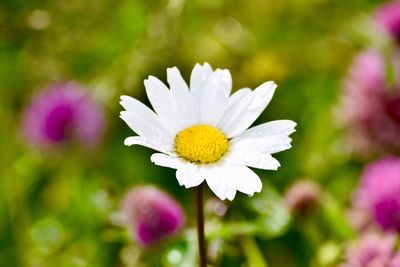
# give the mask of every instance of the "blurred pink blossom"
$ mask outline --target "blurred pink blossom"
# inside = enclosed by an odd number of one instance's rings
[[[343,108],[339,113],[342,118],[349,131],[349,141],[355,151],[361,154],[375,152],[391,152],[400,150],[400,82],[396,80],[390,85],[386,78],[387,71],[385,62],[380,54],[374,48],[360,53],[355,59],[350,69],[344,85]],[[399,65],[400,59],[399,54],[396,53],[391,66],[393,67],[394,77],[399,77],[400,71]]]
[[[379,7],[378,8],[375,13],[375,19],[380,26],[382,26],[398,43],[400,40],[400,1],[396,0],[384,4]]]
[[[28,142],[34,145],[45,147],[50,147],[62,144],[72,140],[77,141],[84,146],[90,147],[96,144],[100,139],[102,135],[104,126],[104,120],[102,110],[78,84],[71,82],[52,85],[35,95],[30,103],[25,109],[22,116],[22,131]]]
[[[400,231],[400,158],[396,157],[387,157],[371,163],[366,167],[362,175],[355,197],[354,205],[359,208],[364,209],[382,229]]]
[[[164,238],[175,234],[182,228],[184,221],[184,214],[182,209],[178,202],[177,202],[168,195],[155,187],[151,186],[143,186],[141,187],[135,187],[127,193],[124,199],[122,208],[128,224],[134,235],[138,243],[143,246],[149,246]]]
[[[389,263],[388,267],[399,267],[400,265],[400,252],[397,252],[397,253],[392,259]]]
[[[394,251],[396,239],[396,235],[392,234],[385,234],[381,236],[376,233],[366,233],[357,240],[351,244],[347,249],[346,263],[339,266],[342,267],[393,267],[392,263],[394,258]]]

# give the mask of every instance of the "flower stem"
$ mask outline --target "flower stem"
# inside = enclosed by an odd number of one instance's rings
[[[246,236],[241,239],[242,246],[249,265],[249,266],[254,267],[269,267],[269,266],[260,249],[255,239],[249,236]]]
[[[196,205],[197,203],[197,223],[198,243],[199,251],[200,267],[206,267],[206,258],[207,260],[204,233],[204,223],[203,202],[203,184],[200,184],[197,188]]]

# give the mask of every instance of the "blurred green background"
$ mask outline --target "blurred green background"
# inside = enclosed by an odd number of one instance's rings
[[[220,266],[259,266],[251,246],[257,246],[270,266],[333,266],[342,241],[353,233],[345,226],[343,214],[361,170],[361,162],[350,158],[346,152],[334,114],[344,75],[354,54],[364,46],[363,28],[358,25],[381,1],[275,0],[260,1],[184,0],[157,1],[65,0],[44,1],[2,0],[0,6],[0,266],[128,266],[130,261],[132,266],[176,266],[164,259],[172,245],[152,250],[149,255],[160,255],[151,259],[133,244],[125,229],[113,223],[113,214],[119,211],[121,197],[132,185],[152,183],[158,185],[183,203],[189,228],[194,226],[194,189],[187,190],[179,186],[172,170],[153,165],[149,160],[152,150],[140,147],[128,148],[123,145],[123,139],[133,133],[119,118],[119,96],[125,93],[148,103],[142,81],[150,74],[166,81],[166,67],[178,66],[187,82],[194,63],[208,62],[214,67],[231,69],[234,91],[244,86],[253,88],[267,80],[273,80],[279,85],[273,101],[257,122],[290,118],[298,123],[297,131],[293,136],[293,149],[276,155],[282,166],[278,172],[255,170],[265,182],[264,189],[283,193],[288,185],[300,178],[314,179],[326,190],[325,209],[308,220],[285,222],[269,235],[251,231],[247,249],[241,247],[240,237],[224,239],[219,262]],[[105,136],[95,150],[86,150],[77,146],[49,151],[29,148],[19,134],[20,114],[34,92],[54,82],[77,80],[104,106],[107,124]],[[233,203],[226,203],[232,211],[225,221],[252,221],[253,215],[250,206],[255,201],[239,193]],[[189,255],[187,245],[174,242],[182,255]],[[271,211],[278,205],[263,207]]]

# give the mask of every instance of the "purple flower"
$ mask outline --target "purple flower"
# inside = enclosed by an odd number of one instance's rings
[[[392,1],[381,6],[376,10],[375,15],[375,19],[380,26],[383,27],[398,43],[400,40],[400,1]]]
[[[136,187],[127,193],[123,202],[123,211],[126,217],[128,225],[129,225],[138,243],[143,246],[150,246],[163,238],[177,233],[183,225],[184,219],[183,210],[179,204],[167,194],[152,186],[144,186],[142,187]]]
[[[382,236],[375,233],[366,233],[348,247],[347,254],[347,262],[339,266],[344,267],[392,267],[391,262],[394,257],[394,249],[396,240],[396,236],[393,234],[386,234]]]
[[[24,111],[22,119],[22,131],[26,138],[31,144],[46,147],[50,147],[62,144],[72,140],[76,140],[83,145],[89,147],[95,145],[100,139],[103,133],[104,123],[103,114],[101,109],[78,84],[70,82],[51,85],[46,89],[38,93]]]
[[[355,205],[366,210],[380,227],[385,230],[393,230],[400,231],[400,158],[396,157],[387,157],[369,164],[365,169],[362,175],[360,183],[356,193]]]
[[[387,70],[386,65],[382,57],[376,50],[370,49],[358,55],[350,69],[347,79],[345,80],[342,116],[345,123],[349,129],[352,148],[359,153],[382,152],[392,152],[400,150],[400,81],[395,81],[393,85],[389,86],[386,77]],[[395,78],[400,76],[400,72],[399,64],[400,60],[399,54],[396,53],[392,63]]]
[[[392,259],[389,263],[388,267],[399,267],[400,265],[400,252],[397,252],[397,253]]]

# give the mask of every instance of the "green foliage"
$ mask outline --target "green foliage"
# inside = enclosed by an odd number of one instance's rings
[[[352,235],[352,231],[344,222],[345,207],[359,176],[360,163],[350,160],[343,147],[332,110],[337,103],[343,76],[352,55],[366,42],[354,28],[359,17],[371,11],[380,1],[336,1],[320,0],[250,1],[198,0],[142,1],[80,0],[39,1],[3,0],[0,4],[0,172],[0,266],[182,266],[194,266],[196,259],[196,237],[191,228],[194,224],[193,191],[179,187],[173,171],[153,165],[149,159],[150,149],[124,147],[123,140],[132,132],[118,117],[118,96],[128,94],[145,101],[143,79],[151,74],[165,79],[165,68],[178,65],[187,81],[194,63],[208,61],[215,67],[230,68],[235,90],[245,86],[253,88],[265,80],[275,80],[279,86],[275,97],[260,120],[291,119],[298,123],[297,133],[293,135],[293,150],[276,155],[282,166],[278,172],[260,171],[264,186],[262,193],[250,198],[244,195],[237,196],[226,217],[209,218],[209,243],[222,238],[217,261],[221,266],[268,266],[311,266],[324,266],[324,246],[331,241],[335,244]],[[83,84],[104,107],[107,121],[107,132],[101,144],[93,150],[85,151],[78,147],[70,147],[54,151],[33,149],[26,144],[20,134],[20,118],[22,110],[36,91],[53,82],[75,80]],[[189,229],[174,240],[149,252],[138,248],[122,227],[113,222],[111,214],[118,211],[123,194],[133,185],[155,183],[170,193],[184,206]],[[302,176],[317,181],[326,190],[328,198],[319,215],[301,220],[291,217],[280,196],[289,184]]]

